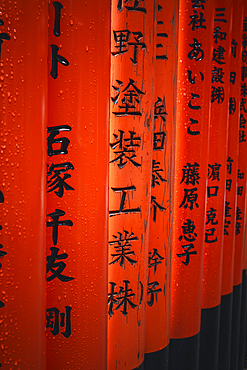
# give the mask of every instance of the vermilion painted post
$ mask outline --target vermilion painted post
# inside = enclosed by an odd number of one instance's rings
[[[148,300],[146,308],[145,356],[145,369],[168,369],[168,365],[170,334],[170,280],[171,268],[170,264],[172,243],[172,226],[173,204],[174,145],[175,141],[174,137],[175,121],[176,90],[178,17],[178,1],[168,3],[166,0],[159,0],[156,4],[157,39],[156,44],[155,79],[154,134],[156,138],[158,132],[165,132],[164,145],[164,150],[157,150],[156,146],[153,149],[152,172],[151,196],[156,199],[164,199],[165,211],[155,220],[151,216],[150,223],[149,250],[148,263],[148,287],[152,286],[153,282],[158,282],[163,292],[157,296],[157,300]]]
[[[242,230],[243,238],[243,263],[242,270],[243,268],[242,277],[242,289],[240,323],[239,351],[239,369],[244,366],[244,360],[246,341],[247,304],[247,256],[246,233],[247,222],[246,213],[247,206],[246,187],[246,181],[247,171],[245,166],[244,170],[245,178],[245,182],[243,182],[245,197],[245,208],[244,206],[245,213],[243,217],[243,225],[245,225]],[[246,56],[247,50],[247,16],[246,18],[247,10],[247,6],[245,2],[244,7],[244,19],[243,24],[242,45],[243,49],[242,54],[242,61],[241,78],[242,82],[241,87],[241,97],[242,95],[241,104],[241,110],[242,115],[240,115],[240,130],[244,130],[245,135],[246,115],[247,112],[244,105],[246,101],[244,98],[247,94],[245,90],[246,90],[246,85],[247,73],[246,75],[247,67],[247,60]]]
[[[194,370],[198,368],[201,297],[203,261],[203,238],[205,227],[205,207],[208,141],[209,129],[210,99],[211,65],[213,22],[212,16],[213,6],[212,1],[198,3],[193,1],[181,1],[179,7],[178,66],[177,87],[175,169],[174,207],[173,230],[173,244],[171,286],[171,333],[169,365],[171,370],[184,369]]]
[[[49,7],[49,77],[47,143],[48,164],[47,169],[47,260],[46,266],[47,294],[46,324],[47,340],[47,370],[56,369],[106,369],[107,337],[107,249],[108,195],[108,147],[110,67],[110,2],[106,0],[92,0],[88,2],[64,0],[60,2],[50,2]]]
[[[243,11],[243,3],[240,1],[233,6],[233,16],[230,63],[230,76],[236,73],[235,83],[230,83],[229,114],[228,147],[227,153],[225,213],[224,230],[223,255],[222,282],[222,287],[220,313],[220,328],[219,351],[219,369],[225,370],[230,368],[231,341],[232,325],[233,282],[234,266],[235,234],[236,221],[237,207],[237,188],[238,166],[239,136],[240,95],[241,69],[241,57],[242,31]],[[229,214],[228,210],[232,211]]]
[[[0,136],[0,167],[1,171],[0,192],[0,279],[1,286],[0,301],[0,368],[5,369],[34,369],[43,370],[45,366],[45,358],[44,354],[45,340],[44,330],[45,320],[45,262],[45,138],[47,103],[47,53],[48,39],[47,35],[48,17],[48,10],[43,1],[30,2],[17,0],[13,2],[2,0],[0,10],[0,50],[1,68],[0,77],[1,99],[0,119],[1,123]]]
[[[159,301],[163,288],[153,279],[148,287],[147,275],[148,265],[149,217],[158,220],[165,210],[165,206],[163,197],[151,198],[151,179],[153,146],[158,150],[164,149],[165,141],[165,134],[164,129],[153,134],[154,98],[153,90],[154,82],[154,66],[156,33],[154,27],[154,20],[155,2],[113,0],[112,4],[111,51],[111,97],[109,183],[109,271],[108,298],[108,370],[133,369],[143,366],[145,346],[145,318],[146,302],[152,302]],[[165,55],[165,47],[160,53]],[[153,135],[155,136],[152,146]]]
[[[244,249],[244,228],[246,217],[245,203],[246,201],[246,176],[247,172],[246,161],[247,150],[246,133],[246,116],[245,98],[247,94],[246,85],[246,79],[242,73],[247,67],[247,60],[246,56],[247,50],[247,45],[244,40],[247,38],[247,10],[244,2],[244,7],[243,12],[244,18],[240,28],[243,30],[241,38],[242,53],[241,70],[240,104],[239,144],[238,176],[237,199],[236,221],[235,238],[234,272],[233,289],[233,299],[232,334],[231,363],[231,370],[238,368],[239,358],[239,352],[240,320],[242,287],[242,281],[243,275],[242,276]]]
[[[230,205],[225,202],[225,196],[227,164],[227,151],[228,135],[230,83],[235,85],[236,73],[230,73],[230,62],[232,22],[232,13],[233,1],[217,0],[214,4],[214,30],[212,36],[214,40],[212,58],[211,89],[211,110],[208,167],[207,198],[206,213],[205,236],[202,301],[201,336],[200,341],[200,370],[218,369],[219,341],[220,309],[222,282],[223,244],[224,229],[228,231],[229,222],[233,222],[233,218]]]

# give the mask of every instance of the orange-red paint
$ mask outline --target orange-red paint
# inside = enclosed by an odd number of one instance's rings
[[[149,217],[162,217],[162,212],[154,201],[150,206],[151,194],[152,148],[154,106],[154,61],[155,55],[154,2],[127,2],[115,0],[112,2],[111,51],[111,106],[110,132],[109,195],[109,246],[108,311],[108,370],[123,369],[133,369],[139,366],[144,360],[145,341],[145,303],[152,297],[147,295],[148,249]],[[155,145],[162,146],[163,135],[160,135]],[[165,207],[163,200],[157,197],[156,201],[161,207]]]
[[[225,211],[226,162],[228,135],[228,131],[229,113],[228,115],[230,85],[229,81],[230,63],[232,20],[232,10],[233,2],[220,0],[217,0],[214,5],[214,35],[220,26],[220,32],[224,32],[227,36],[222,40],[214,37],[213,51],[212,55],[213,59],[212,65],[211,100],[210,134],[209,143],[208,168],[208,174],[207,189],[213,189],[215,189],[215,196],[209,196],[209,192],[213,193],[213,190],[208,190],[207,197],[205,228],[205,237],[204,256],[203,279],[202,304],[202,309],[214,307],[220,304],[221,296],[222,273],[223,251],[224,219],[225,214],[227,214],[226,220],[228,221],[231,216],[231,210]],[[214,77],[213,71],[216,71],[219,67],[222,68],[224,85],[219,81],[218,76]],[[212,94],[219,91],[224,92],[224,98],[218,97],[214,99]],[[219,48],[224,48],[225,52],[223,54],[224,60],[217,56]],[[217,9],[225,8],[223,12]],[[227,22],[220,21],[225,19]]]
[[[191,2],[181,1],[179,11],[178,71],[177,84],[177,99],[175,169],[174,209],[173,228],[173,243],[171,293],[171,338],[185,338],[197,334],[200,330],[200,317],[203,259],[203,238],[205,226],[205,209],[208,139],[209,131],[210,99],[211,67],[213,23],[212,15],[213,1],[208,1],[204,4],[203,15],[205,21],[206,29],[193,29],[190,16],[194,14]],[[190,235],[186,234],[186,222],[193,229]],[[189,203],[186,194],[192,195],[196,202]],[[202,109],[195,109],[191,106],[200,106]],[[195,173],[192,177],[188,176],[191,172]],[[192,50],[199,49],[198,54]],[[188,259],[185,251],[187,251]]]
[[[156,49],[155,74],[155,107],[154,132],[166,131],[164,150],[153,150],[153,157],[151,194],[158,199],[164,199],[166,210],[157,219],[155,223],[151,217],[150,224],[149,248],[148,271],[148,284],[158,280],[159,285],[162,289],[162,293],[157,294],[157,300],[148,303],[146,307],[146,318],[145,351],[147,353],[158,351],[164,348],[169,344],[170,338],[170,280],[171,268],[170,261],[171,257],[172,239],[173,191],[174,157],[174,145],[175,113],[174,109],[176,102],[176,81],[178,22],[178,0],[167,5],[167,1],[159,0],[156,5],[158,7],[156,15],[157,27],[157,34],[166,33],[168,37],[164,40],[161,36],[157,36],[157,44],[161,41],[166,51],[166,59],[159,59],[161,47]],[[162,109],[159,108],[163,105]]]
[[[0,308],[0,361],[3,369],[34,369],[43,370],[45,366],[45,334],[44,330],[45,324],[45,201],[46,157],[45,153],[47,100],[47,57],[48,37],[47,33],[48,21],[48,10],[43,1],[30,2],[18,0],[11,2],[3,0],[0,7],[0,19],[5,23],[0,26],[1,34],[7,34],[1,42],[1,72],[0,77],[1,99],[0,119],[1,123],[0,136],[0,164],[1,174],[0,189],[4,197],[4,202],[0,204],[0,242],[1,246],[0,253],[7,252],[1,259],[0,280],[1,285],[0,300],[6,305]]]
[[[108,140],[110,69],[110,2],[94,0],[87,2],[62,0],[60,27],[60,35],[54,36],[55,7],[51,1],[49,8],[49,26],[48,127],[66,125],[70,127],[69,131],[60,131],[54,139],[67,138],[69,142],[65,154],[48,155],[47,216],[59,209],[66,214],[59,216],[59,222],[68,221],[74,223],[59,225],[57,243],[53,238],[53,227],[47,226],[47,257],[51,258],[51,248],[59,248],[58,255],[66,253],[65,258],[56,260],[60,267],[62,262],[67,265],[60,274],[74,280],[65,281],[53,276],[52,270],[48,271],[46,276],[51,279],[47,284],[47,348],[47,369],[100,369],[106,368],[107,290],[107,261],[108,179]],[[51,76],[52,49],[50,45],[58,46],[58,54],[68,61],[70,65],[58,64],[58,77]],[[69,185],[62,196],[59,188],[54,189],[54,170],[60,169],[51,165],[68,164],[59,175]],[[52,150],[59,150],[62,143],[52,143]],[[58,332],[54,332],[56,327],[53,320],[57,317],[59,321]],[[71,334],[66,322],[70,315],[71,321]],[[47,217],[47,222],[52,222],[52,217]],[[61,313],[66,321],[63,326]],[[56,272],[59,267],[51,266]]]
[[[234,85],[230,83],[230,100],[233,105],[229,111],[228,147],[227,154],[226,190],[226,198],[227,206],[231,207],[231,218],[224,218],[227,222],[225,226],[223,248],[223,259],[222,282],[222,295],[226,295],[231,293],[233,289],[234,259],[235,241],[236,216],[237,198],[237,187],[238,165],[239,139],[239,126],[240,104],[241,63],[242,27],[238,26],[243,24],[243,4],[241,0],[234,5],[233,12],[232,35],[231,45],[232,49],[230,57],[230,72],[236,72],[236,81]]]
[[[238,251],[236,247],[235,253],[238,253],[237,261],[239,261],[239,265],[236,268],[235,282],[242,282],[242,275],[241,270],[239,267],[241,262],[241,258],[243,258],[243,262],[242,269],[245,270],[247,269],[247,249],[245,241],[246,235],[246,225],[245,227],[247,219],[246,216],[246,207],[247,203],[246,190],[246,182],[247,170],[246,166],[247,144],[245,140],[246,138],[246,128],[244,123],[243,123],[247,116],[245,107],[241,104],[241,112],[242,116],[240,116],[240,139],[241,141],[239,145],[240,147],[240,154],[239,152],[241,169],[240,172],[244,173],[244,178],[238,178],[238,186],[243,186],[243,192],[242,196],[238,196],[238,205],[242,212],[242,216],[241,225],[240,233],[236,237],[236,242],[238,246]],[[245,39],[247,36],[247,6],[244,2],[244,17],[243,21],[242,46],[242,69],[247,68],[247,61],[245,56],[247,49]],[[245,91],[246,77],[242,77],[241,86],[241,101],[240,103],[244,103],[245,96]]]

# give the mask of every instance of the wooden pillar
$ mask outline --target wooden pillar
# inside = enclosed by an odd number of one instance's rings
[[[246,132],[246,118],[245,98],[247,94],[245,87],[246,85],[245,78],[242,74],[242,70],[246,69],[247,61],[245,55],[247,51],[247,44],[245,45],[244,41],[247,36],[247,21],[246,17],[247,13],[247,9],[244,2],[243,14],[244,18],[241,27],[242,31],[241,40],[242,51],[241,72],[240,101],[240,112],[239,135],[239,149],[238,172],[237,199],[236,221],[235,238],[234,272],[233,289],[233,302],[232,325],[231,366],[231,370],[238,368],[239,356],[239,352],[240,320],[242,289],[242,280],[243,276],[242,272],[243,268],[244,246],[244,228],[246,217],[246,211],[245,207],[246,197],[246,177],[247,173],[246,160],[247,151]]]
[[[228,147],[226,165],[226,185],[225,208],[224,233],[223,252],[222,283],[220,314],[220,327],[219,350],[219,369],[223,370],[230,367],[231,342],[232,324],[233,283],[234,267],[235,233],[236,229],[237,199],[237,187],[238,167],[239,137],[240,94],[241,70],[241,46],[242,28],[238,25],[242,25],[243,17],[243,4],[240,0],[233,8],[232,36],[231,43],[230,68],[230,76],[236,74],[235,83],[230,83],[229,112]]]
[[[1,169],[0,194],[0,279],[1,283],[0,304],[0,341],[1,345],[0,358],[0,366],[4,369],[36,369],[43,370],[45,366],[44,348],[45,344],[45,222],[45,138],[47,103],[47,57],[48,39],[47,35],[48,19],[48,9],[42,0],[30,2],[25,0],[12,2],[3,0],[1,3],[0,14],[1,37],[0,44],[1,72],[0,78],[1,96],[1,102],[0,119],[1,123],[0,136],[1,149],[0,162]]]
[[[220,309],[222,282],[223,244],[224,226],[227,231],[228,221],[233,219],[230,205],[225,202],[226,174],[226,160],[228,139],[229,105],[229,101],[230,83],[235,83],[236,76],[234,72],[229,77],[230,67],[230,62],[232,22],[232,11],[233,3],[230,1],[216,0],[214,4],[214,30],[212,35],[214,40],[212,58],[211,103],[210,133],[209,144],[208,169],[207,196],[205,232],[202,302],[201,336],[200,343],[200,370],[207,369],[218,369],[219,339]],[[212,356],[207,356],[209,350]]]
[[[106,0],[86,2],[67,0],[59,2],[50,2],[49,7],[49,93],[47,139],[48,164],[47,169],[47,303],[46,315],[47,349],[47,369],[64,368],[72,370],[81,368],[89,370],[94,369],[106,369],[107,335],[107,276],[108,166],[108,147],[110,67],[110,2]]]
[[[173,236],[172,270],[171,281],[171,331],[170,354],[170,370],[185,369],[194,370],[198,368],[200,320],[203,259],[204,252],[203,244],[205,225],[205,208],[207,161],[209,126],[210,102],[211,63],[213,22],[212,16],[213,2],[209,1],[198,4],[191,1],[187,1],[180,1],[179,16],[178,65],[177,88],[176,144],[175,153],[175,178],[174,201]]]
[[[156,4],[157,39],[156,46],[155,77],[154,135],[154,141],[152,167],[152,173],[151,196],[157,199],[164,199],[163,203],[166,209],[155,220],[151,216],[150,223],[149,250],[148,265],[148,287],[158,283],[162,292],[157,295],[157,299],[152,300],[148,299],[146,310],[145,357],[145,369],[168,369],[168,365],[170,334],[170,290],[172,235],[173,200],[174,196],[173,186],[174,170],[175,118],[176,94],[177,50],[178,22],[178,1],[172,2],[165,0],[159,0]],[[155,140],[161,132],[165,132],[164,145],[164,149],[156,145]]]
[[[152,144],[154,108],[154,66],[156,33],[154,27],[154,20],[155,2],[113,0],[112,4],[111,47],[111,87],[109,187],[109,274],[108,297],[108,370],[132,369],[140,367],[144,361],[145,341],[145,319],[146,301],[151,302],[162,295],[162,288],[153,280],[148,288],[147,283],[149,227],[149,218],[159,219],[165,210],[164,200],[159,198],[151,198]],[[154,145],[158,148],[164,148],[165,131],[161,131],[156,134]]]

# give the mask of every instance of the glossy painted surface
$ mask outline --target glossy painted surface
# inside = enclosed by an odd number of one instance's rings
[[[206,184],[210,107],[210,92],[212,43],[213,21],[212,17],[213,1],[207,1],[202,9],[194,8],[192,1],[181,1],[179,11],[178,71],[177,86],[176,148],[175,153],[175,183],[174,206],[173,233],[172,273],[171,290],[171,338],[186,338],[197,334],[200,329],[201,296],[204,246]],[[202,12],[204,21],[203,25],[207,28],[195,28],[191,22],[194,12]]]
[[[241,141],[239,145],[239,160],[241,165],[241,169],[240,173],[244,173],[244,177],[238,179],[238,186],[242,186],[243,188],[242,196],[238,196],[238,204],[241,209],[242,213],[241,227],[239,235],[236,238],[236,242],[238,246],[238,258],[239,263],[242,257],[243,259],[243,265],[242,269],[245,270],[247,269],[247,249],[245,241],[246,237],[246,220],[247,222],[246,213],[247,202],[246,191],[246,178],[247,174],[246,159],[247,150],[246,133],[246,125],[245,121],[247,117],[246,109],[244,104],[246,95],[246,79],[245,72],[247,65],[246,53],[247,49],[246,41],[247,33],[247,6],[244,2],[244,17],[243,22],[242,45],[242,68],[243,74],[241,77],[241,112],[242,116],[240,116],[240,135]],[[242,283],[242,275],[240,270],[239,272],[239,266],[235,269],[237,274],[234,278],[234,285],[236,279],[236,284]]]
[[[102,369],[106,368],[107,314],[107,231],[108,209],[108,148],[109,104],[110,20],[110,1],[93,1],[88,2],[64,0],[60,6],[60,35],[56,28],[54,36],[55,6],[49,3],[49,27],[48,134],[48,144],[47,222],[47,281],[47,369]],[[63,63],[57,62],[57,74],[52,62],[52,45],[57,54],[68,60]],[[59,214],[57,240],[55,236],[55,227],[51,223],[56,221],[54,213]],[[60,186],[56,174],[69,185]],[[52,138],[52,127],[61,126]],[[59,139],[63,142],[54,142]]]
[[[158,351],[164,348],[169,344],[170,338],[170,285],[172,236],[173,194],[174,153],[176,89],[177,43],[178,33],[178,1],[172,2],[168,4],[166,0],[159,0],[157,3],[156,17],[157,25],[157,40],[156,45],[161,43],[165,51],[166,59],[159,59],[162,48],[158,46],[156,50],[155,73],[155,109],[154,132],[165,131],[165,143],[164,150],[154,150],[153,154],[152,185],[151,194],[158,199],[164,199],[163,203],[167,209],[158,216],[155,222],[151,216],[150,223],[148,277],[149,284],[154,281],[158,281],[163,293],[157,293],[157,299],[147,304],[146,315],[145,352],[148,353]],[[158,36],[163,33],[167,34],[165,37]]]
[[[162,211],[160,207],[165,207],[163,199],[156,198],[157,206],[154,202],[150,204],[151,196],[152,146],[154,106],[154,58],[155,54],[154,2],[128,2],[113,0],[112,5],[111,48],[111,114],[110,122],[109,201],[109,246],[108,311],[108,369],[133,369],[139,366],[144,360],[145,341],[145,304],[157,293],[150,293],[147,298],[149,217],[162,217]],[[160,134],[156,145],[161,147],[164,135]],[[154,284],[151,288],[155,290],[160,288]]]
[[[0,339],[1,344],[0,361],[3,369],[36,369],[43,370],[45,366],[44,348],[45,344],[45,227],[45,163],[46,159],[45,148],[47,81],[43,76],[47,76],[48,10],[43,1],[31,1],[19,0],[11,2],[3,0],[0,5],[1,35],[5,34],[1,40],[1,64],[0,85],[1,89],[0,128],[0,190],[4,197],[4,202],[0,204],[0,223],[2,227],[0,233],[0,263],[0,281],[1,287],[0,300],[5,306],[0,308]],[[8,254],[2,256],[3,251]],[[31,18],[36,22],[30,22]]]
[[[231,216],[231,207],[225,211],[226,164],[227,146],[228,142],[229,104],[230,82],[229,80],[232,24],[232,12],[233,2],[229,1],[217,0],[214,4],[214,11],[213,15],[214,19],[214,40],[212,58],[211,107],[210,130],[208,164],[208,174],[207,189],[213,189],[214,189],[216,196],[209,196],[209,190],[207,196],[205,234],[204,255],[202,309],[214,307],[220,304],[221,296],[223,252],[224,217],[227,213],[227,222]],[[218,71],[221,67],[220,75],[222,73],[223,77],[219,80]],[[223,37],[218,38],[218,32],[223,32]],[[212,194],[214,190],[210,190]]]
[[[231,217],[225,217],[225,227],[224,231],[223,254],[222,287],[222,296],[232,292],[233,288],[234,260],[236,224],[240,219],[236,220],[236,213],[238,218],[242,216],[237,213],[237,188],[238,166],[239,142],[239,127],[240,105],[240,93],[241,73],[242,31],[243,15],[243,2],[239,1],[235,5],[233,9],[232,37],[231,44],[230,69],[231,72],[236,72],[236,79],[235,84],[230,83],[230,97],[231,109],[229,109],[229,119],[228,140],[227,161],[226,184],[226,206],[231,208],[230,213]]]

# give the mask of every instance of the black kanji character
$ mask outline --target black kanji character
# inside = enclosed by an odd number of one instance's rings
[[[209,187],[208,185],[207,190],[207,196],[208,198],[212,197],[216,197],[218,194],[219,186],[211,186]]]
[[[48,150],[48,154],[50,157],[54,155],[66,154],[68,153],[67,149],[70,142],[69,138],[64,137],[56,139],[54,138],[62,131],[71,131],[71,127],[68,125],[59,125],[61,126],[47,127],[47,131],[49,135],[47,139]],[[53,149],[53,145],[55,145],[56,144],[61,144],[60,149]]]
[[[231,207],[230,206],[230,202],[225,201],[225,218],[230,217],[231,217],[230,210],[233,208]]]
[[[53,239],[53,244],[55,245],[57,244],[58,236],[58,226],[73,226],[73,222],[71,220],[67,220],[59,221],[59,217],[61,217],[65,215],[65,213],[64,211],[59,209],[55,209],[55,212],[53,212],[47,215],[47,217],[51,217],[53,221],[48,221],[47,223],[47,227],[52,227],[53,229],[52,233]]]
[[[113,152],[116,156],[110,163],[118,162],[120,163],[116,163],[121,170],[127,163],[127,161],[131,162],[135,167],[139,167],[142,165],[134,160],[135,157],[136,159],[135,148],[140,147],[141,138],[139,137],[135,137],[136,133],[137,132],[131,131],[129,131],[130,135],[130,137],[124,139],[124,136],[125,132],[121,130],[118,130],[120,134],[119,135],[113,134],[114,138],[115,136],[116,141],[112,143],[110,143],[110,146],[113,150],[119,147],[119,150]]]
[[[210,238],[214,236],[215,229],[216,230],[215,228],[210,228],[212,229],[207,229],[205,233],[205,242],[208,243],[213,243],[217,241],[217,236],[214,238],[212,239]]]
[[[158,52],[156,55],[156,60],[168,60],[168,58],[166,54],[158,55]],[[168,38],[168,34],[165,32],[157,32],[157,37],[159,37]],[[163,48],[163,44],[160,42],[159,42],[156,44],[156,48]],[[164,23],[161,21],[157,21],[158,25]],[[159,4],[158,6],[158,12],[159,10]]]
[[[60,35],[60,24],[61,14],[61,10],[63,7],[63,5],[59,2],[55,1],[54,0],[53,5],[55,9],[55,16],[54,25],[53,34],[57,37],[61,36]]]
[[[163,172],[163,169],[160,168],[160,162],[156,161],[157,160],[152,160],[152,188],[154,188],[156,184],[159,185],[160,185],[160,181],[164,182],[168,181],[161,176],[160,172]]]
[[[218,46],[218,47],[213,49],[213,56],[212,60],[221,65],[224,64],[225,64],[225,59],[224,54],[226,51],[223,46]]]
[[[210,210],[206,211],[206,216],[207,220],[206,221],[206,225],[209,224],[216,225],[218,224],[218,220],[215,220],[217,213],[216,215],[217,210],[211,207]]]
[[[245,50],[243,50],[242,53],[242,62],[245,63],[247,62],[247,51]]]
[[[247,46],[247,35],[243,33],[242,36],[242,45],[244,49],[245,50]]]
[[[130,287],[129,289],[128,286],[130,283],[130,281],[128,280],[123,280],[124,286],[125,287],[120,286],[120,288],[119,292],[117,296],[118,304],[115,310],[117,310],[121,307],[123,306],[123,310],[121,311],[124,316],[126,316],[128,313],[127,308],[128,310],[128,303],[133,310],[134,308],[138,306],[132,302],[132,299],[134,299],[135,295]]]
[[[63,275],[62,274],[66,266],[66,264],[62,261],[58,262],[54,262],[58,260],[63,260],[67,258],[68,254],[66,253],[58,254],[59,250],[59,248],[55,247],[50,247],[51,253],[51,255],[46,257],[47,263],[46,273],[50,272],[53,274],[48,277],[47,276],[47,281],[50,281],[56,278],[63,282],[68,282],[74,279],[75,278]]]
[[[164,257],[163,257],[158,253],[158,249],[155,248],[154,247],[152,252],[149,252],[148,263],[148,268],[150,268],[154,267],[154,274],[155,274],[157,269],[157,265],[161,264]]]
[[[166,133],[163,131],[159,132],[155,132],[153,137],[153,149],[154,151],[159,150],[163,150],[164,148],[165,139]]]
[[[241,86],[241,96],[246,97],[247,95],[247,87],[246,83],[242,83]]]
[[[114,240],[110,241],[109,240],[109,245],[113,245],[116,250],[116,253],[110,255],[113,257],[113,261],[108,264],[111,265],[119,262],[120,266],[124,268],[125,262],[126,259],[132,266],[136,263],[137,263],[136,259],[131,258],[131,256],[136,257],[135,252],[131,250],[132,245],[132,241],[137,241],[138,239],[134,234],[133,232],[129,233],[128,231],[124,230],[124,236],[123,233],[118,232],[118,237],[114,235],[113,236]]]
[[[240,111],[245,111],[243,112],[247,113],[246,106],[245,108],[246,100],[247,99],[241,98],[240,105]]]
[[[241,128],[245,128],[246,122],[247,122],[246,119],[245,119],[243,114],[241,112],[240,117],[240,122],[238,123],[240,123],[239,127]]]
[[[58,76],[58,63],[63,64],[61,65],[67,66],[69,65],[69,61],[64,57],[60,55],[58,55],[59,48],[57,45],[51,44],[52,54],[52,67],[50,73],[51,77],[54,79],[56,79]]]
[[[244,172],[240,172],[239,168],[238,171],[238,179],[243,179],[244,177]]]
[[[192,210],[194,205],[198,208],[199,206],[200,205],[196,202],[198,197],[198,196],[197,192],[196,194],[197,188],[192,188],[194,189],[184,189],[184,197],[182,202],[179,207],[179,208],[184,207],[186,210],[189,204],[189,209]]]
[[[231,191],[232,179],[226,179],[226,189],[227,191]]]
[[[224,100],[224,90],[223,86],[216,86],[218,87],[212,86],[211,89],[211,103],[214,103],[216,101],[219,103],[217,104],[222,104]]]
[[[157,288],[159,285],[160,284],[156,281],[155,281],[151,283],[148,283],[147,293],[148,297],[150,294],[150,300],[147,300],[147,304],[151,307],[153,305],[154,301],[154,294],[156,297],[156,302],[157,300],[157,294],[160,292],[162,292],[162,289],[160,288],[157,289]]]
[[[5,40],[10,40],[10,36],[6,33],[0,33],[0,57],[1,55],[1,47],[4,39]],[[0,21],[0,26],[4,25],[4,22],[1,18]]]
[[[238,220],[235,225],[235,235],[239,235],[241,232],[241,224]]]
[[[197,61],[201,61],[204,57],[204,51],[201,49],[202,45],[196,38],[193,38],[193,43],[188,45],[193,49],[188,53],[188,58],[192,60],[193,59],[195,59]]]
[[[234,86],[235,85],[236,77],[236,72],[230,72],[230,84],[231,82]]]
[[[241,68],[241,80],[244,81],[247,77],[247,67],[243,65]]]
[[[146,9],[143,7],[141,7],[139,3],[145,1],[143,0],[118,0],[118,4],[117,7],[119,11],[123,11],[123,4],[128,4],[124,6],[128,11],[138,11],[144,13],[146,13]]]
[[[48,188],[49,188],[48,193],[54,191],[54,192],[59,198],[63,197],[64,193],[64,189],[69,190],[74,190],[74,188],[69,185],[65,180],[72,177],[71,176],[70,174],[64,174],[62,178],[60,175],[69,170],[74,170],[74,166],[69,162],[65,162],[67,163],[55,164],[52,163],[50,167],[48,168],[47,175],[51,179],[47,180]],[[56,191],[54,190],[59,189]]]
[[[2,191],[0,191],[0,204],[4,203],[4,196]]]
[[[239,130],[239,142],[246,142],[246,135],[244,130]]]
[[[232,174],[232,169],[233,159],[230,157],[228,157],[227,160],[227,170],[228,174]]]
[[[243,22],[243,32],[247,32],[247,17],[244,17]]]
[[[140,41],[143,37],[143,34],[140,32],[132,32],[133,36],[134,36],[135,42],[129,42],[128,44],[129,46],[133,46],[134,50],[133,54],[133,58],[130,58],[133,64],[136,65],[137,65],[138,47],[142,50],[146,49],[146,46],[144,42],[140,42]]]
[[[224,222],[224,235],[229,236],[229,233],[227,229],[228,229],[231,223],[231,221],[225,219]]]
[[[199,105],[192,105],[192,103],[191,103],[193,99],[199,98],[200,96],[199,94],[191,93],[192,98],[189,102],[188,105],[189,108],[193,110],[197,110],[201,109],[201,106]]]
[[[214,67],[214,69],[212,71],[212,83],[224,83],[224,81],[222,80],[225,73],[224,71],[223,73],[223,68]]]
[[[205,0],[191,0],[192,4],[192,8],[200,8],[204,9],[204,5],[202,4],[205,4]]]
[[[231,46],[231,54],[232,54],[235,59],[236,57],[236,52],[238,44],[235,39],[232,39]]]
[[[108,313],[111,318],[114,314],[113,309],[114,304],[116,304],[118,303],[117,298],[118,294],[119,293],[115,292],[115,288],[117,284],[113,282],[109,282],[111,286],[111,291],[112,292],[108,293],[108,302],[109,308]]]
[[[241,208],[237,207],[236,208],[236,220],[242,220],[242,216],[241,218],[242,215],[242,211]]]
[[[124,30],[114,31],[113,29],[114,39],[115,43],[116,43],[115,47],[117,50],[117,52],[112,52],[112,55],[115,56],[121,55],[127,52],[128,50],[128,43],[130,36],[131,32],[128,30]]]
[[[8,253],[4,251],[2,251],[0,250],[0,257],[2,257],[6,255]],[[1,245],[0,243],[0,249],[2,249],[3,247],[2,243]],[[0,268],[2,268],[2,264],[0,262]]]
[[[157,97],[157,101],[155,102],[154,109],[154,120],[158,119],[158,117],[161,117],[162,120],[165,124],[166,120],[166,116],[167,114],[165,106],[162,101],[160,97]]]
[[[186,163],[185,167],[184,165],[182,170],[183,172],[183,176],[181,181],[180,184],[184,182],[187,185],[191,184],[194,186],[196,183],[199,184],[199,180],[200,178],[199,173],[199,169],[200,165],[196,162],[193,163],[195,164],[187,163]]]
[[[236,101],[235,97],[230,97],[229,100],[229,114],[232,115],[235,113],[236,109]]]
[[[220,174],[219,172],[221,165],[222,164],[213,163],[215,164],[210,165],[209,163],[208,166],[208,179],[211,179],[211,181],[218,180],[216,181],[220,181],[219,174]]]
[[[127,192],[136,190],[136,187],[134,186],[128,186],[130,187],[112,188],[114,187],[110,188],[116,193],[122,193],[121,198],[119,210],[109,211],[109,216],[115,216],[123,214],[138,213],[142,212],[140,207],[136,208],[124,208],[127,206],[125,205]]]
[[[178,238],[180,242],[183,239],[189,242],[192,242],[196,240],[197,234],[195,231],[195,225],[193,220],[187,219],[183,224],[182,226],[181,224],[183,234]]]
[[[129,116],[127,115],[136,116],[141,116],[142,114],[138,109],[140,102],[141,95],[144,95],[145,93],[136,87],[133,80],[129,78],[129,82],[127,86],[122,90],[124,97],[121,101],[122,105],[118,106],[120,110],[119,112],[114,112],[112,113],[118,117]],[[117,91],[117,95],[115,97],[111,97],[111,101],[112,100],[114,104],[117,104],[120,96],[120,88],[115,86],[113,86],[114,90]],[[118,85],[122,86],[123,85],[122,81],[117,80]]]
[[[237,189],[237,195],[242,196],[243,192],[243,188],[244,190],[243,186],[238,186]]]
[[[203,18],[204,14],[201,12],[199,12],[199,15],[197,10],[193,10],[194,15],[193,13],[190,17],[191,18],[191,22],[187,25],[191,25],[192,32],[193,31],[197,29],[206,29],[206,26],[202,24],[206,22],[207,21]]]
[[[216,10],[215,16],[218,17],[214,19],[214,22],[222,22],[227,23],[227,20],[224,18],[220,18],[225,16],[225,13],[224,15],[225,8],[215,8],[215,12]]]
[[[186,257],[185,261],[182,261],[182,262],[186,267],[189,264],[190,260],[190,255],[196,255],[197,253],[197,251],[192,251],[190,250],[194,248],[194,245],[191,243],[187,245],[182,245],[183,250],[184,248],[184,253],[180,253],[176,255],[179,257]]]
[[[151,196],[151,212],[153,208],[153,222],[156,222],[157,214],[157,208],[161,211],[163,211],[167,209],[161,205],[157,203],[156,198],[155,196]]]
[[[217,44],[219,39],[221,41],[226,40],[227,33],[225,32],[220,31],[221,29],[222,28],[218,26],[214,28],[213,37],[215,43]]]
[[[65,338],[69,338],[71,334],[71,312],[72,308],[69,306],[65,306],[65,313],[60,312],[58,308],[54,307],[46,310],[47,314],[46,315],[46,328],[50,328],[51,330],[52,335],[55,336],[59,333],[59,327],[65,328],[65,331],[60,333],[65,337]],[[59,318],[60,315],[60,320]]]

